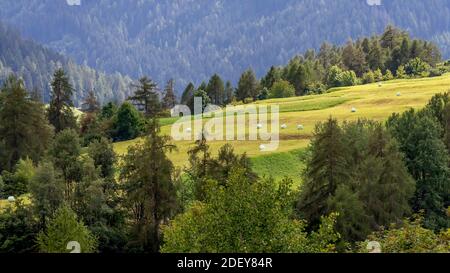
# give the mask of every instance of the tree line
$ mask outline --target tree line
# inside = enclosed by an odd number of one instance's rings
[[[423,110],[392,115],[385,124],[367,120],[339,123],[332,118],[318,125],[304,160],[306,165],[301,188],[293,188],[291,179],[276,181],[269,177],[260,177],[253,170],[248,156],[236,154],[230,144],[221,147],[217,156],[213,156],[204,136],[189,151],[189,165],[183,169],[176,168],[167,156],[177,148],[160,131],[160,118],[172,102],[171,92],[166,92],[162,104],[157,98],[157,86],[147,77],[136,83],[134,95],[118,109],[112,103],[100,108],[93,93],[85,98],[84,113],[79,119],[73,113],[71,97],[73,89],[64,70],[56,70],[52,84],[52,100],[47,107],[31,96],[20,79],[10,76],[0,91],[0,199],[14,196],[17,201],[0,210],[0,252],[67,252],[67,240],[80,242],[82,252],[123,253],[186,252],[367,252],[365,240],[376,240],[384,243],[390,252],[449,252],[449,150],[450,93],[436,95]],[[110,132],[133,132],[124,120],[135,120],[145,134],[120,157],[114,152]],[[92,133],[89,128],[97,129],[99,134]],[[165,89],[170,90],[173,85],[169,82]]]
[[[296,56],[285,66],[278,67],[272,66],[263,78],[259,79],[251,68],[245,71],[240,77],[237,86],[233,87],[229,81],[225,83],[218,74],[213,74],[208,83],[203,82],[196,89],[193,83],[188,84],[182,94],[181,103],[192,107],[193,96],[205,97],[208,102],[218,105],[245,103],[272,98],[280,98],[324,93],[330,88],[372,83],[395,79],[436,76],[441,75],[450,70],[446,63],[442,63],[442,56],[440,50],[434,43],[418,39],[412,39],[408,33],[393,26],[388,26],[382,34],[358,39],[354,41],[350,40],[343,46],[338,46],[327,43],[322,44],[319,51],[309,50],[303,54]]]

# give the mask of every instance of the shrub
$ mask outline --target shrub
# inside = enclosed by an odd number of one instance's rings
[[[423,76],[427,74],[423,74],[430,70],[430,65],[423,61],[419,58],[415,58],[411,60],[405,65],[405,71],[407,75],[412,76]]]
[[[368,72],[363,75],[363,83],[365,84],[374,83],[375,81],[375,77],[373,71],[369,70]]]
[[[386,72],[384,76],[384,80],[387,81],[394,79],[394,77],[391,71],[389,69],[387,70],[386,71]]]
[[[282,98],[291,97],[295,96],[295,89],[289,82],[284,80],[280,80],[280,81],[275,82],[270,90],[269,97],[272,98]]]

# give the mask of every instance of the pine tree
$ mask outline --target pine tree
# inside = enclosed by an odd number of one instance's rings
[[[157,88],[157,84],[147,77],[142,77],[137,85],[134,85],[135,90],[134,95],[128,98],[138,109],[143,111],[146,117],[156,117],[161,111],[161,104],[159,100],[158,90]]]
[[[83,223],[84,222],[78,221],[76,213],[67,206],[61,206],[56,213],[54,218],[49,222],[44,233],[42,230],[37,237],[37,242],[40,253],[69,253],[71,249],[67,249],[68,243],[74,241],[79,243],[81,248],[81,253],[92,253],[96,251],[97,247],[97,240]]]
[[[132,238],[131,247],[135,247],[145,252],[158,252],[161,245],[160,225],[172,216],[176,209],[176,194],[172,176],[174,169],[172,162],[168,159],[166,153],[174,149],[174,146],[168,143],[169,138],[160,135],[160,128],[157,120],[152,118],[144,143],[130,147],[123,160],[120,177],[123,182],[126,200],[126,205],[132,212]]]
[[[272,66],[265,76],[261,80],[261,86],[267,88],[267,90],[271,90],[270,89],[275,82],[281,79],[280,70],[281,69],[274,67],[276,66]]]
[[[367,58],[367,61],[370,69],[374,71],[378,69],[384,69],[384,64],[385,60],[383,50],[378,41],[374,40],[372,43],[371,49]]]
[[[257,99],[258,93],[258,82],[254,73],[253,70],[249,69],[242,74],[239,81],[238,86],[236,90],[236,98],[241,101],[243,101],[248,98]]]
[[[174,88],[174,80],[172,79],[167,82],[164,92],[164,96],[162,102],[164,108],[167,109],[172,109],[177,103]]]
[[[195,91],[195,86],[191,83],[189,83],[186,87],[184,91],[183,92],[181,99],[181,104],[184,105],[188,105],[188,104],[191,100],[194,95]]]
[[[300,199],[298,203],[297,207],[301,215],[305,217],[311,225],[317,225],[321,216],[330,213],[327,206],[328,198],[334,194],[338,186],[349,181],[350,175],[347,163],[347,154],[345,145],[342,137],[343,133],[336,119],[329,118],[327,122],[318,124],[315,130],[314,137],[310,145],[311,158],[309,159],[305,173],[305,180],[303,185]]]
[[[76,119],[74,115],[72,110],[73,104],[72,98],[73,94],[73,88],[70,82],[68,77],[63,69],[59,69],[55,71],[51,85],[52,86],[51,99],[47,114],[50,122],[55,128],[55,132],[57,133],[65,129],[69,128],[76,129]]]
[[[0,152],[2,156],[0,163],[0,169],[11,170],[21,158],[25,159],[27,157],[31,158],[33,161],[38,162],[48,147],[53,133],[52,129],[45,117],[44,107],[41,103],[30,100],[21,80],[18,79],[14,76],[10,76],[4,83],[0,93]]]
[[[211,78],[205,91],[206,91],[208,95],[211,99],[212,103],[216,105],[223,105],[224,101],[224,84],[222,80],[219,75],[215,74],[211,77]]]

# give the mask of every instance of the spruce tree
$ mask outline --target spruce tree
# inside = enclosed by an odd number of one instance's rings
[[[37,163],[44,154],[50,143],[53,131],[45,117],[45,111],[42,103],[33,101],[29,99],[28,94],[24,87],[23,82],[14,76],[10,76],[4,83],[0,93],[0,152],[2,155],[2,160],[0,160],[0,169],[11,170],[20,159],[30,158]]]
[[[129,97],[128,100],[132,101],[134,105],[138,106],[138,109],[143,111],[146,117],[156,117],[161,111],[161,104],[159,100],[158,90],[157,88],[157,84],[147,77],[141,77],[137,85],[134,85],[135,90],[134,95]]]
[[[337,120],[330,117],[325,123],[319,123],[316,127],[313,139],[309,147],[311,156],[307,164],[301,195],[297,207],[301,215],[313,225],[318,225],[321,216],[330,213],[327,204],[328,198],[334,194],[338,186],[348,182],[350,178],[350,174],[347,165],[347,157],[346,147],[342,138],[343,131],[339,126]]]
[[[216,105],[223,105],[224,101],[224,88],[225,90],[224,84],[222,80],[218,74],[214,74],[211,78],[205,91],[206,91],[208,95],[211,99],[212,103]]]
[[[68,77],[63,69],[59,69],[55,71],[51,85],[51,100],[49,106],[47,115],[50,122],[55,128],[55,132],[57,133],[65,129],[69,128],[76,129],[76,119],[72,110],[73,104],[72,98],[73,94],[73,88],[70,82]]]
[[[181,99],[181,104],[184,105],[188,105],[188,103],[192,100],[190,99],[194,96],[195,90],[195,86],[191,83],[189,83],[186,87],[184,91],[183,92]]]
[[[242,74],[239,80],[238,86],[236,90],[236,98],[241,101],[243,101],[248,98],[257,99],[258,93],[258,82],[254,73],[253,70],[249,69]]]

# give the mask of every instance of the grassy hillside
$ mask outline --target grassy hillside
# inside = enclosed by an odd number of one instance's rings
[[[302,168],[299,156],[308,144],[313,132],[315,123],[326,120],[330,115],[342,121],[347,120],[355,120],[359,118],[366,118],[383,121],[394,112],[402,112],[410,108],[422,108],[434,94],[447,91],[450,87],[450,73],[440,77],[419,79],[395,80],[383,83],[381,87],[377,84],[364,85],[344,88],[334,88],[327,94],[272,100],[260,101],[256,104],[278,104],[280,108],[280,124],[287,124],[288,128],[280,131],[280,145],[278,150],[274,152],[261,152],[258,147],[263,141],[234,141],[230,142],[238,153],[246,153],[252,158],[256,171],[262,175],[272,175],[278,179],[286,175],[298,179]],[[187,152],[193,143],[188,141],[174,142],[179,150],[169,155],[177,166],[182,167],[187,163]],[[124,154],[128,146],[136,143],[137,139],[115,144],[116,153]],[[162,132],[170,136],[171,124],[175,119],[168,119],[163,122]],[[226,143],[225,141],[209,142],[213,153]],[[304,130],[297,130],[298,123],[304,125]],[[358,110],[355,114],[350,110],[354,107]]]

